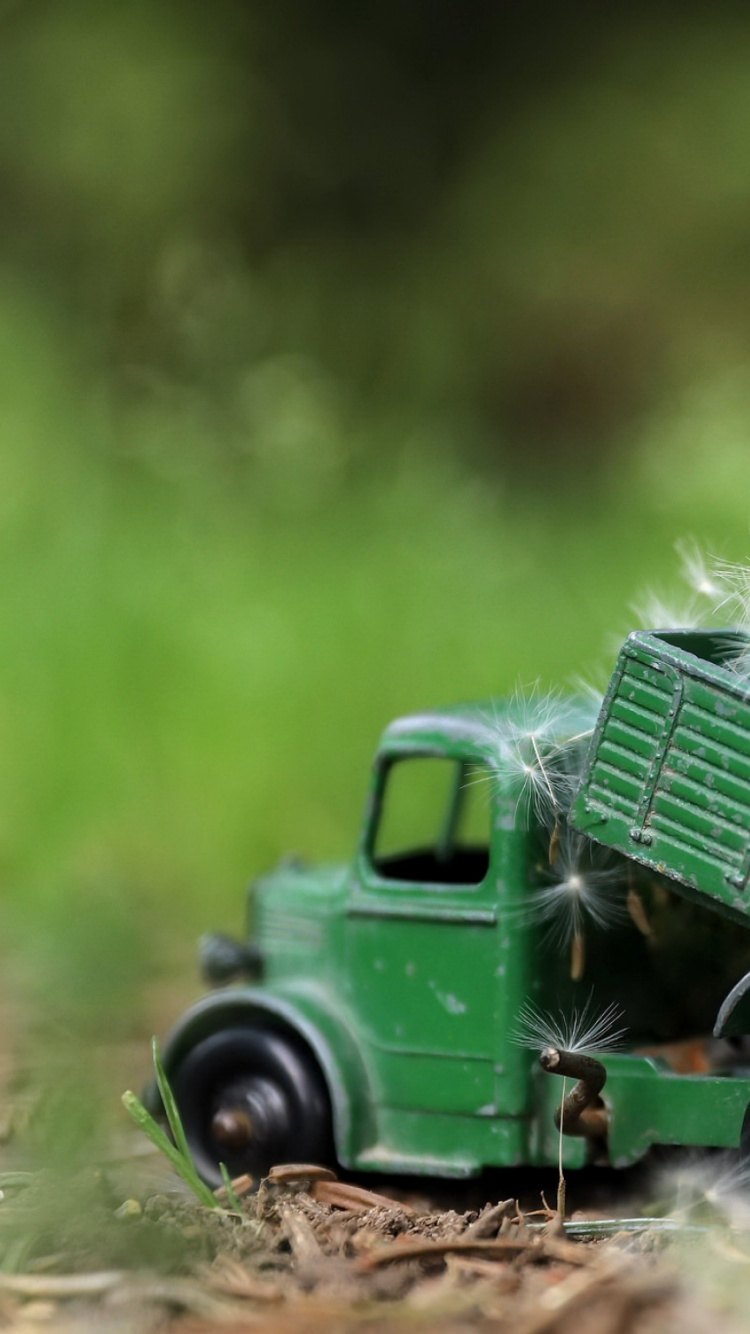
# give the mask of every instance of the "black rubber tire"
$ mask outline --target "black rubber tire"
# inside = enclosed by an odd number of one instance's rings
[[[223,1162],[231,1178],[248,1173],[258,1182],[275,1163],[292,1162],[330,1163],[333,1158],[330,1101],[318,1067],[300,1044],[275,1031],[238,1026],[209,1035],[188,1052],[172,1076],[172,1087],[195,1164],[202,1178],[213,1188],[223,1183],[219,1164]],[[212,1132],[212,1120],[219,1107],[246,1107],[253,1123],[253,1140],[242,1148],[232,1149],[219,1143]]]

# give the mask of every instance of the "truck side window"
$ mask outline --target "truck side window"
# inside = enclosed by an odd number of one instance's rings
[[[373,866],[381,877],[408,882],[454,885],[477,885],[485,878],[489,862],[491,788],[489,771],[481,765],[439,757],[417,757],[398,758],[387,763],[380,807],[376,813],[371,852]]]

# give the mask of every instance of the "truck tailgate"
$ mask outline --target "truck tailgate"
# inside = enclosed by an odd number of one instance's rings
[[[582,784],[570,811],[569,822],[581,832],[677,880],[690,897],[713,900],[713,907],[746,924],[750,911],[750,683],[728,664],[747,648],[748,638],[736,631],[647,631],[631,633],[621,650],[594,733]]]

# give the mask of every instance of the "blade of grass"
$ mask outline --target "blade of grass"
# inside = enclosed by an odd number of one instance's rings
[[[231,1178],[223,1161],[219,1165],[227,1196],[227,1199],[231,1208],[241,1213],[242,1207],[238,1196],[234,1189]]]
[[[122,1102],[134,1122],[151,1140],[164,1155],[201,1202],[208,1208],[219,1208],[220,1204],[211,1190],[199,1176],[191,1158],[174,1145],[134,1093],[127,1090],[122,1096]]]
[[[175,1144],[188,1162],[193,1165],[192,1155],[173,1093],[165,1072],[161,1058],[157,1037],[152,1037],[152,1055],[156,1079],[159,1091]]]

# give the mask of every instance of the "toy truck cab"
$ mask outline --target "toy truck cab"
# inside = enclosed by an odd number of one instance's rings
[[[263,967],[256,984],[224,987],[191,1009],[171,1034],[163,1055],[199,1168],[207,1179],[218,1183],[220,1160],[232,1171],[264,1171],[274,1161],[331,1154],[330,1125],[338,1161],[362,1168],[461,1175],[476,1172],[485,1164],[522,1162],[529,1157],[533,1106],[529,1054],[509,1039],[522,1001],[532,988],[532,958],[522,905],[540,843],[518,772],[503,776],[495,763],[498,705],[475,705],[401,718],[386,730],[377,751],[359,844],[350,865],[314,868],[290,860],[256,882],[249,895],[249,948],[209,938],[208,955],[213,977]],[[568,731],[586,726],[575,709],[566,709]]]
[[[190,1009],[170,1036],[163,1056],[197,1164],[206,1181],[219,1184],[221,1162],[231,1174],[263,1175],[274,1162],[336,1159],[350,1168],[467,1176],[487,1166],[553,1163],[557,1157],[553,1116],[559,1090],[514,1036],[524,1003],[532,997],[541,1010],[574,1012],[593,994],[597,1010],[613,1002],[621,1008],[634,1048],[689,1035],[696,1016],[685,1014],[679,944],[668,963],[674,985],[664,985],[664,962],[624,908],[632,864],[621,858],[612,886],[622,909],[612,921],[588,923],[585,968],[571,968],[569,934],[549,930],[539,907],[552,875],[549,827],[528,791],[528,766],[505,745],[527,727],[518,700],[507,705],[472,705],[399,719],[386,730],[377,752],[359,845],[349,865],[311,869],[289,861],[257,882],[250,897],[250,944],[235,948],[234,967],[262,972],[253,982],[222,988]],[[565,1160],[571,1167],[608,1152],[617,1162],[633,1161],[653,1143],[736,1144],[750,1086],[747,1079],[707,1076],[689,1089],[660,1055],[630,1052],[613,1058],[604,1102],[611,1143],[568,1140]],[[585,752],[592,720],[588,707],[571,703],[556,711],[559,734],[547,726],[543,742],[551,765],[574,770]],[[724,1111],[717,1119],[706,1114],[719,1083]],[[698,1009],[714,1004],[708,987]]]

